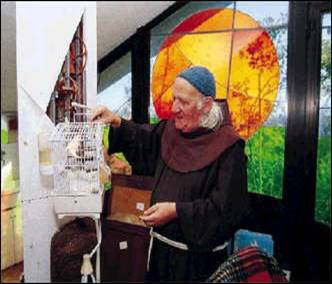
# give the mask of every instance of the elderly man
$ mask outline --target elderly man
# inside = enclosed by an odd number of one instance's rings
[[[246,170],[246,157],[244,151],[244,141],[239,137],[214,101],[215,95],[215,80],[209,70],[200,66],[195,66],[181,72],[175,80],[173,88],[173,102],[172,111],[175,117],[167,121],[162,120],[157,125],[139,125],[121,118],[104,107],[97,107],[92,111],[91,120],[110,124],[109,141],[109,153],[123,152],[133,168],[133,174],[154,176],[154,184],[151,202],[152,206],[145,211],[141,217],[147,226],[151,227],[151,239],[149,251],[147,279],[153,281],[201,281],[208,278],[227,256],[226,246],[248,211],[247,177]]]

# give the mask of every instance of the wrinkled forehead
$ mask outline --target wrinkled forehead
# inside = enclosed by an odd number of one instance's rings
[[[188,100],[196,100],[204,97],[197,89],[186,80],[184,78],[178,77],[177,77],[174,82],[173,87],[173,97],[175,97]]]

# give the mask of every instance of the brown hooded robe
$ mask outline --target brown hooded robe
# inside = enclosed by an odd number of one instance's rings
[[[248,211],[248,204],[246,158],[244,151],[244,141],[238,136],[230,125],[223,125],[215,131],[204,129],[200,129],[192,133],[183,133],[176,129],[173,120],[162,121],[155,125],[141,125],[123,119],[119,128],[110,128],[109,137],[109,153],[123,152],[128,161],[133,166],[133,174],[154,176],[154,184],[151,205],[160,202],[176,202],[176,207],[178,218],[160,227],[155,227],[154,231],[170,239],[187,244],[189,250],[185,251],[168,245],[155,238],[153,244],[150,262],[150,270],[146,277],[148,281],[201,281],[207,279],[224,260],[227,256],[226,249],[211,253],[212,249],[230,239],[236,230],[240,229],[240,222]]]

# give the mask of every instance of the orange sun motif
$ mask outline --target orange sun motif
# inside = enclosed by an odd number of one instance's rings
[[[166,119],[171,117],[172,97],[172,85],[177,75],[183,70],[193,65],[201,65],[207,67],[213,74],[216,80],[216,99],[227,99],[232,122],[236,130],[243,138],[248,139],[268,118],[272,110],[278,91],[280,71],[276,49],[268,33],[251,17],[239,11],[234,12],[234,29],[232,33],[233,9],[217,9],[201,10],[178,25],[164,41],[154,64],[152,78],[152,96],[155,109],[159,118]]]

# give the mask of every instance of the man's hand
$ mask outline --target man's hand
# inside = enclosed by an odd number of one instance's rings
[[[107,108],[104,106],[97,106],[91,110],[91,113],[89,117],[89,121],[94,122],[98,122],[107,124],[111,124],[111,126],[115,127],[119,127],[121,123],[121,120],[120,116],[117,115],[112,112]]]
[[[176,203],[172,202],[164,202],[160,203],[157,203],[145,211],[144,211],[143,215],[139,217],[148,227],[159,226],[163,225],[176,218],[177,217],[176,208]]]

